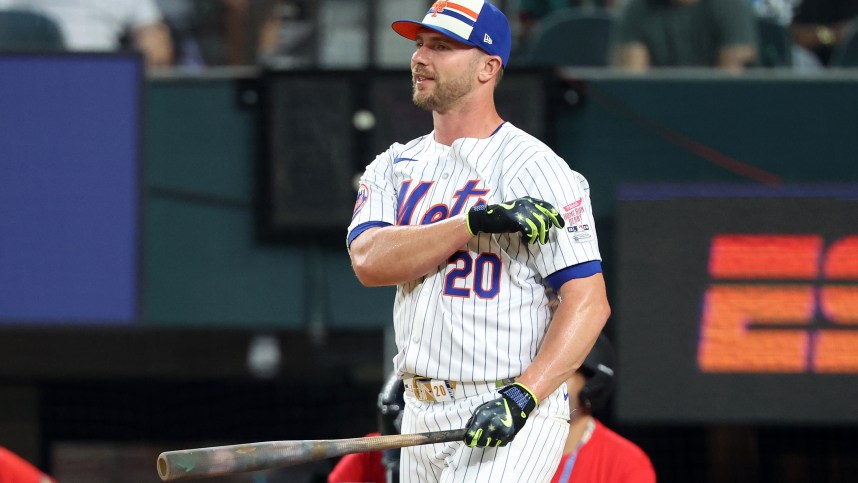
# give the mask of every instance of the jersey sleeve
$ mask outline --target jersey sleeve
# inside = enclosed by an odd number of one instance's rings
[[[393,160],[397,151],[398,145],[394,145],[388,150],[376,157],[374,161],[368,165],[359,182],[358,191],[351,222],[348,228],[347,245],[350,246],[351,242],[365,230],[377,226],[384,226],[396,224],[397,200],[397,188],[394,184],[393,177]]]
[[[518,170],[509,185],[510,191],[507,199],[528,196],[541,199],[550,203],[558,210],[565,223],[564,228],[553,228],[550,233],[549,242],[544,245],[530,245],[529,248],[534,256],[537,269],[544,278],[556,274],[563,274],[553,278],[561,283],[570,279],[588,276],[601,271],[601,261],[588,181],[584,176],[570,169],[564,160],[549,152],[543,152],[535,156]]]

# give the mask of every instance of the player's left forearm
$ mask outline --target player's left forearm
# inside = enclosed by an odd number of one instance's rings
[[[571,280],[562,286],[560,292],[561,302],[555,314],[541,347],[534,360],[517,381],[528,387],[540,402],[552,393],[578,369],[588,354],[610,315],[610,308],[606,294],[604,279],[600,272],[589,277]]]

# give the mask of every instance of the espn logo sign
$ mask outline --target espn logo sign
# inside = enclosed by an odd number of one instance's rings
[[[697,357],[699,370],[709,373],[858,373],[858,236],[852,235],[838,239],[827,245],[819,235],[717,235],[712,240],[708,268],[710,283],[704,294]]]

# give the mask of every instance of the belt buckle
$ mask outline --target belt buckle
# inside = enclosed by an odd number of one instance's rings
[[[442,402],[450,402],[454,400],[455,396],[456,381],[440,380],[433,379],[431,382],[431,386],[430,390],[435,401]]]
[[[453,401],[456,384],[454,381],[435,379],[425,377],[415,376],[410,379],[412,395],[421,402],[448,402]]]
[[[412,378],[412,393],[417,400],[423,402],[435,401],[433,394],[432,396],[431,382],[430,378],[416,376]]]

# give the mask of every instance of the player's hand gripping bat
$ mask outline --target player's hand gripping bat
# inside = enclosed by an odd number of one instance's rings
[[[465,429],[460,430],[440,431],[413,434],[391,435],[343,439],[323,440],[272,441],[214,447],[179,450],[160,453],[157,462],[157,471],[163,481],[219,476],[243,472],[270,469],[294,465],[355,453],[395,449],[411,446],[456,441],[462,441],[465,435]]]

